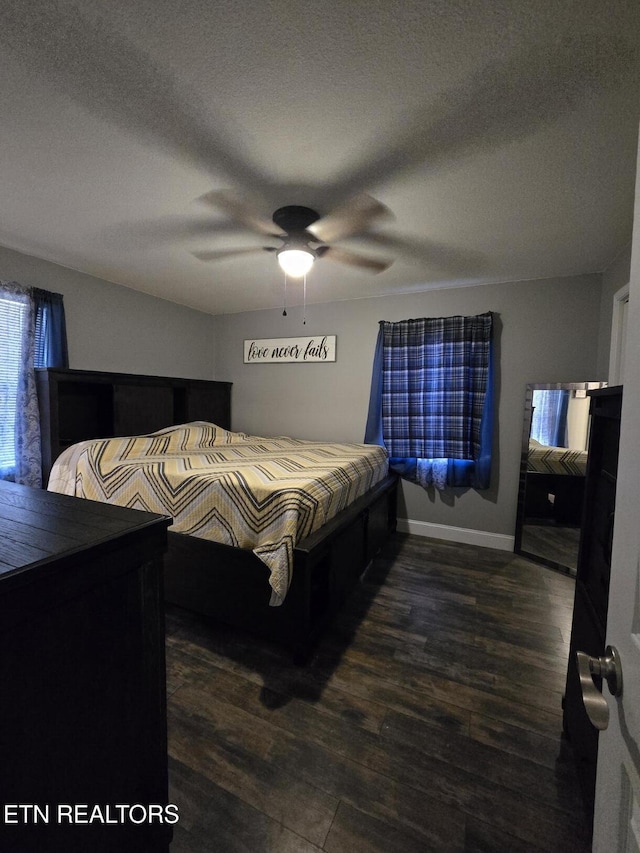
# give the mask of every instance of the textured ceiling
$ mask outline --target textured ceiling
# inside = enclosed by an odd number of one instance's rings
[[[308,300],[327,301],[454,285],[560,276],[602,270],[630,240],[640,96],[639,69],[640,3],[562,0],[515,4],[509,0],[339,0],[239,2],[235,0],[77,0],[2,0],[0,7],[0,239],[2,245],[215,314],[280,306],[284,281],[273,256],[265,253],[204,264],[192,252],[261,245],[265,240],[197,200],[211,189],[228,189],[249,196],[268,217],[280,205],[303,204],[324,213],[361,191],[387,204],[396,218],[377,227],[377,235],[346,240],[343,247],[396,260],[385,273],[373,275],[321,259],[308,278]]]

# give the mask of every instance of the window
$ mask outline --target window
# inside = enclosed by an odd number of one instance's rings
[[[381,321],[375,357],[369,413],[365,441],[384,445],[389,452],[391,468],[404,477],[426,486],[471,486],[475,488],[489,488],[492,435],[492,377],[491,366],[492,314],[486,313],[478,316],[407,320],[394,323]]]
[[[22,346],[27,310],[26,301],[7,294],[0,294],[0,339],[2,343],[2,355],[0,362],[0,476],[11,474],[15,468],[15,416],[22,355]]]
[[[34,366],[68,366],[64,310],[62,296],[37,289],[25,287],[15,282],[0,281],[0,479],[6,479],[27,485],[39,486],[41,481],[40,435],[38,406],[35,385]]]
[[[567,423],[570,391],[566,390],[534,390],[532,401],[533,410],[530,437],[543,445],[559,447],[568,447]]]

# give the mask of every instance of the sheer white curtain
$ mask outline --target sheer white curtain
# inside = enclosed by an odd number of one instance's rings
[[[39,415],[34,371],[35,313],[31,289],[14,282],[0,280],[0,478],[35,487],[41,486],[41,460]]]

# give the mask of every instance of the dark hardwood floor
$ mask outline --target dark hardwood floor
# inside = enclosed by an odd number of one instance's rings
[[[180,821],[175,828],[172,853],[297,853],[444,852],[489,853],[585,853],[589,850],[587,818],[583,810],[569,746],[562,737],[561,699],[564,687],[573,598],[573,579],[512,554],[397,534],[374,565],[305,668],[295,667],[281,650],[177,609],[169,609],[167,647],[170,777],[170,800],[179,805]]]

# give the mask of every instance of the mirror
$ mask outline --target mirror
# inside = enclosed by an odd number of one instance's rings
[[[551,384],[528,384],[526,388],[519,490],[514,551],[535,561],[575,576],[577,567],[590,427],[588,390],[607,386],[601,381]]]

